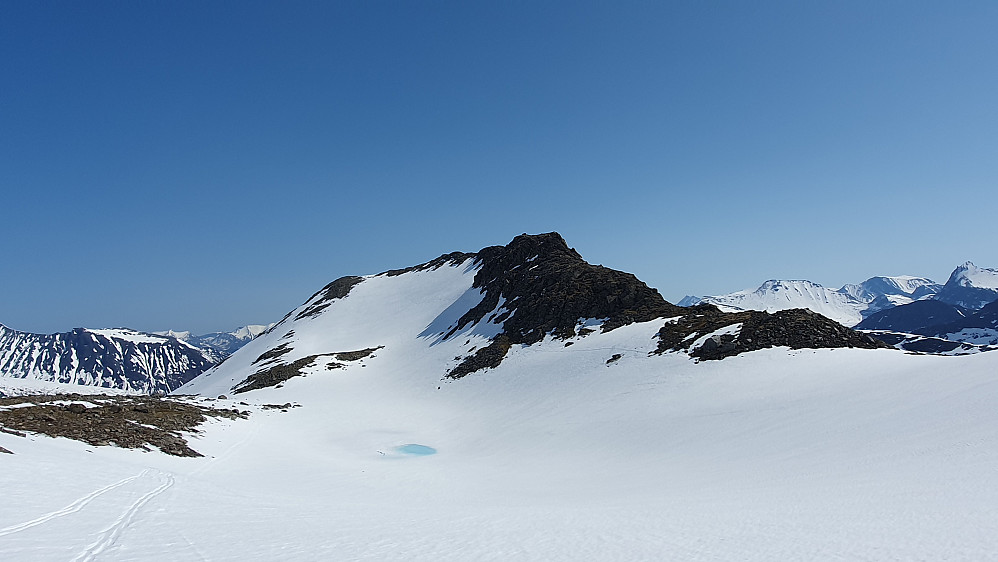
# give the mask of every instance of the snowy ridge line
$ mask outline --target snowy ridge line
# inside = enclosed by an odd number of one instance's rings
[[[76,557],[72,561],[92,561],[97,556],[116,543],[122,532],[132,524],[135,516],[142,507],[151,500],[161,494],[174,485],[175,479],[170,473],[159,473],[166,478],[164,482],[157,488],[145,494],[137,500],[103,532],[97,541],[88,546],[86,550]]]
[[[131,477],[126,478],[97,490],[85,496],[78,499],[69,505],[61,509],[48,513],[30,521],[6,527],[0,530],[0,537],[16,533],[36,526],[57,518],[65,516],[79,511],[93,500],[107,492],[113,490],[150,473],[150,469],[146,469],[139,474]]]
[[[33,334],[0,327],[0,375],[6,379],[35,379],[48,382],[127,390],[134,393],[170,392],[218,362],[199,349],[173,338],[144,335],[139,339],[117,337],[122,330],[89,330],[78,328],[69,332],[53,334]]]

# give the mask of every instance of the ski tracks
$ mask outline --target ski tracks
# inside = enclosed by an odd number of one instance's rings
[[[108,492],[149,474],[150,470],[146,469],[140,474],[123,479],[90,493],[78,499],[64,508],[45,514],[33,520],[0,529],[0,537],[19,532],[47,522],[51,520],[78,512],[95,499]]]
[[[80,498],[63,508],[47,513],[28,521],[0,529],[0,537],[12,535],[79,512],[105,494],[140,479],[155,478],[159,481],[159,485],[126,505],[118,517],[108,526],[100,532],[98,538],[72,560],[77,561],[92,561],[97,556],[116,544],[121,535],[134,521],[136,516],[145,505],[174,485],[175,480],[173,475],[152,469],[146,469],[136,475],[125,478],[96,490]]]
[[[163,482],[156,488],[140,497],[134,502],[107,528],[103,531],[98,539],[73,560],[82,562],[94,560],[96,556],[115,544],[123,531],[129,527],[137,514],[145,504],[174,485],[174,477],[167,473],[159,473]]]

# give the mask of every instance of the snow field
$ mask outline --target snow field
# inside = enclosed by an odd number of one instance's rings
[[[443,342],[423,332],[470,288],[472,272],[464,265],[388,278],[369,277],[318,317],[280,326],[250,343],[216,371],[184,388],[209,396],[230,395],[219,404],[253,410],[248,420],[211,420],[190,444],[206,458],[186,459],[40,437],[25,439],[0,433],[0,444],[17,454],[0,456],[0,483],[10,500],[0,504],[0,558],[14,560],[672,560],[979,560],[998,559],[998,407],[998,354],[946,357],[908,355],[892,350],[764,350],[718,361],[696,363],[683,354],[650,356],[661,320],[573,339],[513,348],[500,366],[452,382],[441,377],[474,347],[486,343],[473,327]],[[386,346],[371,357],[336,370],[316,369],[283,385],[233,396],[229,390],[259,354],[283,340],[295,344],[284,362],[314,354]],[[380,454],[406,444],[422,444],[438,451],[425,457]],[[300,403],[284,413],[254,405]]]

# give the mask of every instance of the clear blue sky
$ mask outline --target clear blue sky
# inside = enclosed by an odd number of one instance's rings
[[[205,2],[10,2],[0,3],[0,235],[0,322],[22,331],[55,332],[78,326],[211,331],[276,320],[332,278],[412,265],[446,252],[506,243],[518,233],[559,230],[589,261],[632,272],[674,302],[686,294],[717,294],[755,286],[768,278],[806,278],[832,287],[880,274],[926,275],[941,281],[963,260],[997,268],[998,92],[998,2]]]

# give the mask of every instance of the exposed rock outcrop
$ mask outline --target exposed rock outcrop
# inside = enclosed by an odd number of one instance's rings
[[[0,399],[0,430],[17,435],[23,432],[39,433],[54,437],[63,437],[80,441],[96,446],[115,445],[119,447],[148,449],[152,445],[165,453],[176,456],[195,457],[203,456],[189,447],[183,433],[193,431],[209,417],[239,418],[248,415],[235,409],[218,409],[179,400],[147,396],[57,395],[12,397]]]
[[[666,323],[658,332],[659,343],[656,352],[660,354],[669,351],[686,351],[693,357],[704,360],[716,360],[746,352],[773,347],[784,346],[794,349],[851,347],[873,349],[890,347],[884,343],[866,334],[849,329],[836,322],[807,309],[791,309],[770,314],[765,312],[751,311],[735,313],[723,313],[713,305],[702,304],[690,308],[679,318]]]
[[[502,330],[492,343],[464,361],[448,373],[448,377],[457,378],[484,368],[497,366],[512,344],[535,344],[549,334],[557,338],[568,338],[577,335],[580,319],[600,319],[602,330],[606,332],[627,324],[679,314],[683,309],[667,302],[661,295],[631,274],[588,263],[556,232],[537,235],[520,235],[507,245],[486,247],[475,255],[475,263],[480,266],[472,287],[482,289],[484,293],[482,301],[460,318],[448,337],[468,325],[485,320],[487,315],[496,310],[497,316],[490,321],[502,325]]]

